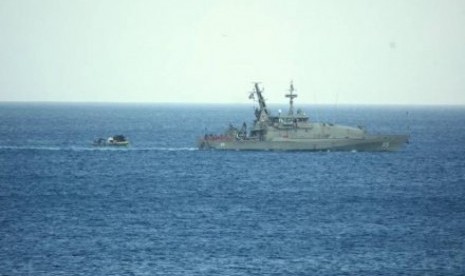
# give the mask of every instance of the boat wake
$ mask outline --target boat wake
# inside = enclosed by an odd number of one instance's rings
[[[59,151],[64,149],[63,147],[55,146],[0,146],[0,150],[2,151],[6,151],[10,150],[15,151],[29,151],[33,150],[50,151]]]
[[[117,152],[124,151],[159,151],[161,152],[166,151],[195,151],[199,148],[191,147],[97,147],[87,146],[89,147],[83,146],[0,146],[0,151],[77,151],[75,152],[83,151],[119,151]]]
[[[139,148],[131,148],[131,150],[140,151],[196,151],[199,149],[195,147],[141,147]]]

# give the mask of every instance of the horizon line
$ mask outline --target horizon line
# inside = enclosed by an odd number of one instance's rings
[[[120,104],[124,105],[125,104],[132,105],[136,104],[143,105],[152,105],[150,104],[159,105],[249,105],[249,103],[239,102],[167,102],[145,101],[74,101],[52,100],[0,100],[0,104]],[[423,106],[428,107],[428,106],[435,107],[435,106],[442,107],[465,107],[465,104],[447,103],[385,103],[316,103],[312,103],[304,102],[297,105],[310,105],[323,106],[328,105],[335,106],[333,105],[350,106],[416,106],[421,107]],[[268,102],[268,104],[275,105],[280,105],[287,104],[289,103],[277,102]]]

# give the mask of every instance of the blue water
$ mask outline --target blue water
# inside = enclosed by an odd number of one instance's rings
[[[206,132],[221,132],[231,123],[249,122],[253,115],[252,106],[205,105],[65,104],[38,104],[2,103],[0,107],[0,275],[465,275],[465,107],[376,107],[372,106],[304,107],[313,119],[362,126],[375,133],[411,133],[411,142],[402,151],[391,153],[317,152],[221,152],[196,150],[196,139]],[[91,148],[90,144],[94,138],[124,133],[133,143],[128,149]]]

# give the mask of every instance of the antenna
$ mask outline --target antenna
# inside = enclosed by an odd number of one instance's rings
[[[293,104],[294,98],[295,98],[299,95],[293,93],[295,90],[293,84],[293,83],[292,79],[290,83],[289,94],[287,94],[284,96],[289,98],[289,103],[290,105],[288,114],[291,115],[295,114],[294,113],[294,109]]]

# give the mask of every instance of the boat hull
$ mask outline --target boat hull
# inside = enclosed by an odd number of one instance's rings
[[[337,138],[315,139],[276,139],[272,141],[262,141],[249,139],[241,140],[217,140],[201,139],[199,142],[199,149],[210,150],[208,149],[221,150],[247,150],[270,151],[395,151],[400,149],[404,144],[408,143],[409,136],[405,135],[380,135],[378,136],[368,136],[360,138]]]
[[[117,142],[113,141],[114,142],[100,141],[95,141],[92,145],[95,147],[125,147],[129,146],[129,141],[121,141]]]
[[[117,144],[104,144],[106,145],[98,144],[93,144],[94,147],[128,147],[129,145],[129,143],[119,143]]]

